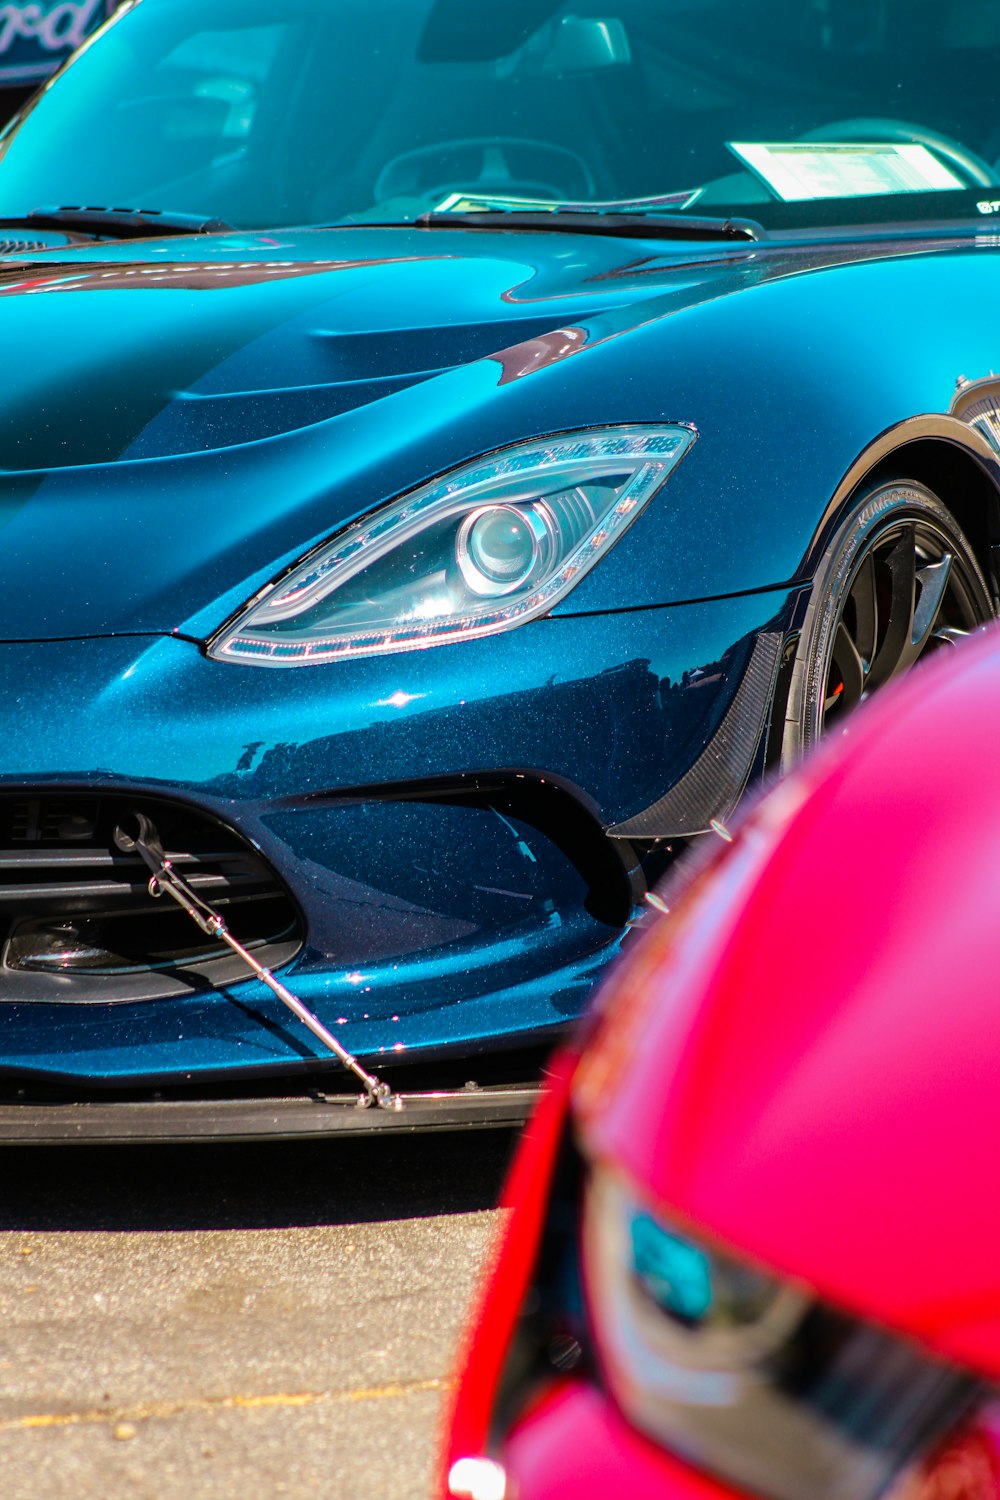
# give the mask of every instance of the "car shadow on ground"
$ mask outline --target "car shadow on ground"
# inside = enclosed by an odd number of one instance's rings
[[[136,1231],[271,1228],[373,1222],[484,1210],[495,1205],[517,1137],[514,1131],[495,1129],[376,1138],[225,1144],[27,1147],[0,1149],[0,1231]]]

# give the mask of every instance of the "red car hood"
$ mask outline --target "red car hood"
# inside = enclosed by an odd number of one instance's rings
[[[800,776],[763,802],[722,859],[709,893],[696,882],[674,915],[651,932],[616,979],[615,994],[577,1077],[575,1105],[589,1150],[624,1167],[652,1196],[742,1253],[809,1283],[830,1300],[919,1337],[966,1364],[1000,1376],[1000,1210],[994,1185],[1000,1125],[1000,1012],[995,935],[1000,907],[1000,773],[1000,637],[995,634],[946,663],[922,670],[901,690],[886,694]]]

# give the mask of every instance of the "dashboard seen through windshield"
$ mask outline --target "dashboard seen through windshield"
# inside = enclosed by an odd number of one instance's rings
[[[139,0],[108,27],[0,137],[0,217],[63,205],[123,206],[214,216],[236,227],[410,221],[429,212],[620,204],[631,211],[749,216],[769,229],[977,218],[1000,210],[1000,114],[994,102],[1000,67],[1000,0],[568,0],[266,0]]]

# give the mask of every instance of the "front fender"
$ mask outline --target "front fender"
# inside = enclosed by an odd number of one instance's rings
[[[561,613],[599,612],[627,600],[636,606],[707,598],[808,580],[816,556],[864,478],[914,441],[932,440],[965,453],[1000,492],[999,446],[993,433],[1000,403],[987,376],[1000,365],[1000,258],[993,252],[961,251],[839,267],[752,285],[674,313],[590,349],[590,372],[623,412],[626,392],[630,420],[686,421],[698,428],[699,440],[619,545],[558,607]],[[589,362],[586,348],[563,366],[563,378],[581,385]],[[978,402],[962,399],[970,381],[981,386]]]

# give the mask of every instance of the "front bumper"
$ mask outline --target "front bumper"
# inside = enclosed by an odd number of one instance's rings
[[[667,1500],[746,1500],[745,1496],[709,1476],[693,1470],[647,1440],[624,1420],[610,1401],[593,1386],[581,1381],[568,1381],[548,1394],[532,1413],[519,1423],[505,1442],[501,1460],[508,1478],[508,1494],[520,1500],[593,1500],[616,1493]]]
[[[265,671],[215,663],[186,639],[138,637],[0,645],[0,696],[6,718],[0,795],[75,795],[162,798],[224,824],[265,860],[300,916],[300,941],[281,977],[353,1052],[378,1070],[459,1055],[477,1057],[550,1041],[578,1014],[626,934],[643,887],[631,845],[605,833],[653,805],[703,753],[723,720],[759,632],[785,633],[799,596],[782,590],[704,604],[538,621],[503,638],[326,667]],[[0,964],[1,1080],[78,1088],[82,1122],[99,1118],[81,1092],[92,1087],[207,1085],[239,1074],[244,1095],[255,1094],[254,1080],[316,1073],[315,1050],[276,1000],[256,981],[189,986],[170,996],[138,1000],[124,987],[74,1003],[24,987]],[[22,1115],[0,1116],[0,1138]],[[292,1103],[284,1118],[308,1118]],[[235,1120],[235,1105],[216,1114]]]

